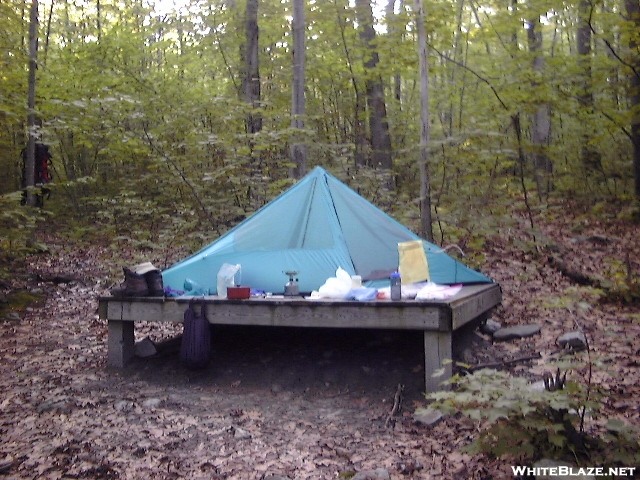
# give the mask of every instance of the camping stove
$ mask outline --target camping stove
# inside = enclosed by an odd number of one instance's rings
[[[297,271],[285,271],[284,273],[289,277],[289,281],[285,284],[284,293],[285,296],[299,296],[299,287],[297,281],[295,277],[298,273]]]

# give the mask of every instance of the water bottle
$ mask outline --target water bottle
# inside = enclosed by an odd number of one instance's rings
[[[202,287],[196,282],[188,278],[184,282],[183,287],[187,294],[191,296],[205,296],[207,293],[203,287]]]
[[[397,301],[401,299],[401,278],[400,274],[396,271],[396,272],[392,273],[390,277],[390,292],[391,300]]]

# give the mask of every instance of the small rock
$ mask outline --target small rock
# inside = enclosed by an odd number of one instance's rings
[[[251,438],[251,434],[247,431],[243,429],[238,427],[234,427],[234,438],[239,439],[249,439]]]
[[[127,411],[133,408],[134,407],[134,403],[132,401],[128,400],[121,400],[117,402],[116,402],[114,406],[115,409],[119,411]]]
[[[487,319],[487,320],[480,328],[481,332],[488,335],[493,335],[494,333],[502,328],[502,324],[492,319]]]
[[[387,469],[381,468],[377,468],[379,469],[362,471],[355,474],[351,479],[354,480],[390,480],[390,475]]]
[[[422,470],[424,468],[420,461],[410,456],[403,456],[402,459],[396,462],[396,467],[399,472],[404,475],[411,475],[418,471]]]
[[[542,391],[546,390],[545,384],[546,383],[542,380],[531,383],[531,384],[528,385],[529,390],[534,391]]]
[[[143,401],[142,406],[145,408],[157,408],[162,402],[162,400],[157,398],[150,398]]]
[[[524,325],[519,325],[511,327],[502,328],[495,332],[493,335],[494,340],[503,341],[520,338],[529,337],[534,335],[540,333],[540,326],[535,324],[528,324]]]
[[[264,480],[292,480],[288,477],[276,474],[269,474],[262,478],[264,478]]]
[[[443,416],[442,412],[428,408],[422,408],[417,410],[414,414],[414,422],[428,426],[434,426],[442,420]]]
[[[38,413],[51,412],[56,412],[64,414],[68,414],[71,413],[70,403],[66,400],[57,401],[53,402],[46,401],[40,404],[36,409]]]
[[[142,340],[136,343],[134,352],[137,357],[144,358],[153,356],[157,354],[157,349],[155,345],[152,340],[148,336]]]
[[[20,314],[17,312],[10,312],[6,315],[6,319],[12,321],[17,321],[21,320]]]
[[[579,351],[587,349],[587,343],[586,338],[583,332],[579,331],[572,331],[560,335],[555,342],[563,348],[569,349],[575,351]]]

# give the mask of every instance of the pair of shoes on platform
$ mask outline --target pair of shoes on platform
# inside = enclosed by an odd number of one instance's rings
[[[123,267],[125,279],[121,285],[111,290],[112,297],[131,297],[164,296],[164,289],[161,271],[154,266],[149,261],[132,267]]]

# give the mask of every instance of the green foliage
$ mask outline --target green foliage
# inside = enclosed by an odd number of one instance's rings
[[[34,239],[34,232],[39,223],[49,217],[48,212],[38,208],[21,205],[22,192],[18,191],[0,196],[0,278],[6,277],[10,272],[6,270],[10,261],[24,255],[38,251],[44,251],[48,248]]]
[[[592,287],[580,286],[569,286],[557,296],[552,297],[545,300],[543,307],[549,309],[559,309],[572,312],[587,313],[591,308],[593,304],[601,300],[605,294],[602,289]]]
[[[4,254],[15,255],[27,252],[31,252],[40,248],[40,246],[34,244],[32,234],[39,222],[47,217],[47,212],[41,209],[21,205],[22,192],[18,191],[0,196],[0,249]]]
[[[42,300],[41,296],[32,292],[21,290],[11,291],[4,299],[3,297],[3,302],[0,302],[0,322],[7,320],[8,318],[7,314],[12,311],[22,311],[33,304]],[[0,279],[2,279],[5,272],[0,268]]]
[[[306,101],[305,129],[290,128],[291,38],[288,3],[260,3],[260,59],[262,132],[246,135],[245,120],[252,107],[240,95],[243,78],[244,18],[242,2],[233,6],[221,1],[193,2],[189,9],[164,13],[152,11],[153,2],[101,0],[100,13],[78,2],[53,2],[51,12],[40,11],[41,23],[37,91],[38,137],[51,146],[58,189],[48,207],[67,218],[64,227],[73,238],[106,238],[116,246],[128,242],[140,250],[167,251],[179,244],[185,251],[202,239],[221,234],[290,185],[289,145],[302,142],[309,151],[309,167],[320,164],[415,231],[420,230],[418,157],[420,152],[419,95],[413,6],[408,2],[392,14],[379,15],[376,48],[380,58],[375,71],[365,71],[363,61],[370,54],[360,41],[354,8],[348,0],[307,4]],[[456,243],[466,253],[465,262],[481,268],[484,241],[499,228],[508,228],[524,205],[524,187],[532,193],[528,207],[535,211],[549,199],[536,196],[531,154],[542,151],[553,160],[554,195],[597,194],[601,199],[620,198],[625,205],[632,200],[631,144],[626,135],[631,117],[623,99],[625,85],[618,81],[626,75],[622,64],[604,49],[594,50],[592,80],[598,108],[587,108],[577,100],[583,69],[575,57],[576,5],[546,2],[509,8],[489,2],[478,10],[460,2],[431,6],[429,16],[431,108],[430,177],[436,240],[444,246]],[[0,179],[0,193],[13,191],[20,185],[20,154],[25,142],[27,5],[23,1],[0,4],[0,71],[0,166],[7,174]],[[355,155],[367,134],[366,82],[374,75],[382,77],[394,159],[393,171],[383,172],[356,166]],[[594,8],[591,21],[596,32],[620,31],[620,40],[611,38],[613,48],[622,48],[634,31],[622,16]],[[546,16],[542,26],[544,70],[534,72],[522,18]],[[543,147],[532,144],[533,114],[544,103],[552,105],[553,138]],[[601,155],[600,165],[586,168],[579,154],[586,141]],[[622,291],[624,266],[611,263],[612,276]],[[521,241],[523,251],[537,247],[531,238]],[[512,119],[517,115],[521,122],[521,135],[517,137]]]
[[[595,464],[606,466],[635,466],[640,460],[640,447],[637,434],[632,428],[616,420],[608,422],[606,432],[600,437],[587,435],[582,428],[584,416],[595,416],[600,409],[599,396],[582,383],[570,381],[565,383],[563,388],[551,391],[547,389],[535,388],[526,379],[512,376],[508,373],[494,370],[480,370],[466,376],[454,376],[450,382],[455,390],[438,392],[426,395],[433,402],[427,407],[451,415],[461,414],[477,422],[479,426],[479,436],[463,449],[470,453],[484,453],[494,456],[507,456],[525,462],[546,458],[561,459],[590,465]]]
[[[566,439],[559,438],[566,429],[565,422],[570,421],[572,417],[567,413],[558,414],[561,412],[576,411],[581,405],[564,391],[549,392],[532,389],[530,383],[524,379],[512,377],[507,373],[490,370],[480,370],[474,374],[456,379],[458,389],[454,392],[439,392],[427,396],[436,401],[429,406],[450,414],[460,412],[476,421],[485,421],[491,427],[467,449],[471,451],[485,451],[494,455],[501,456],[518,450],[525,457],[556,454],[565,447]],[[571,385],[570,389],[575,389],[575,385]]]

